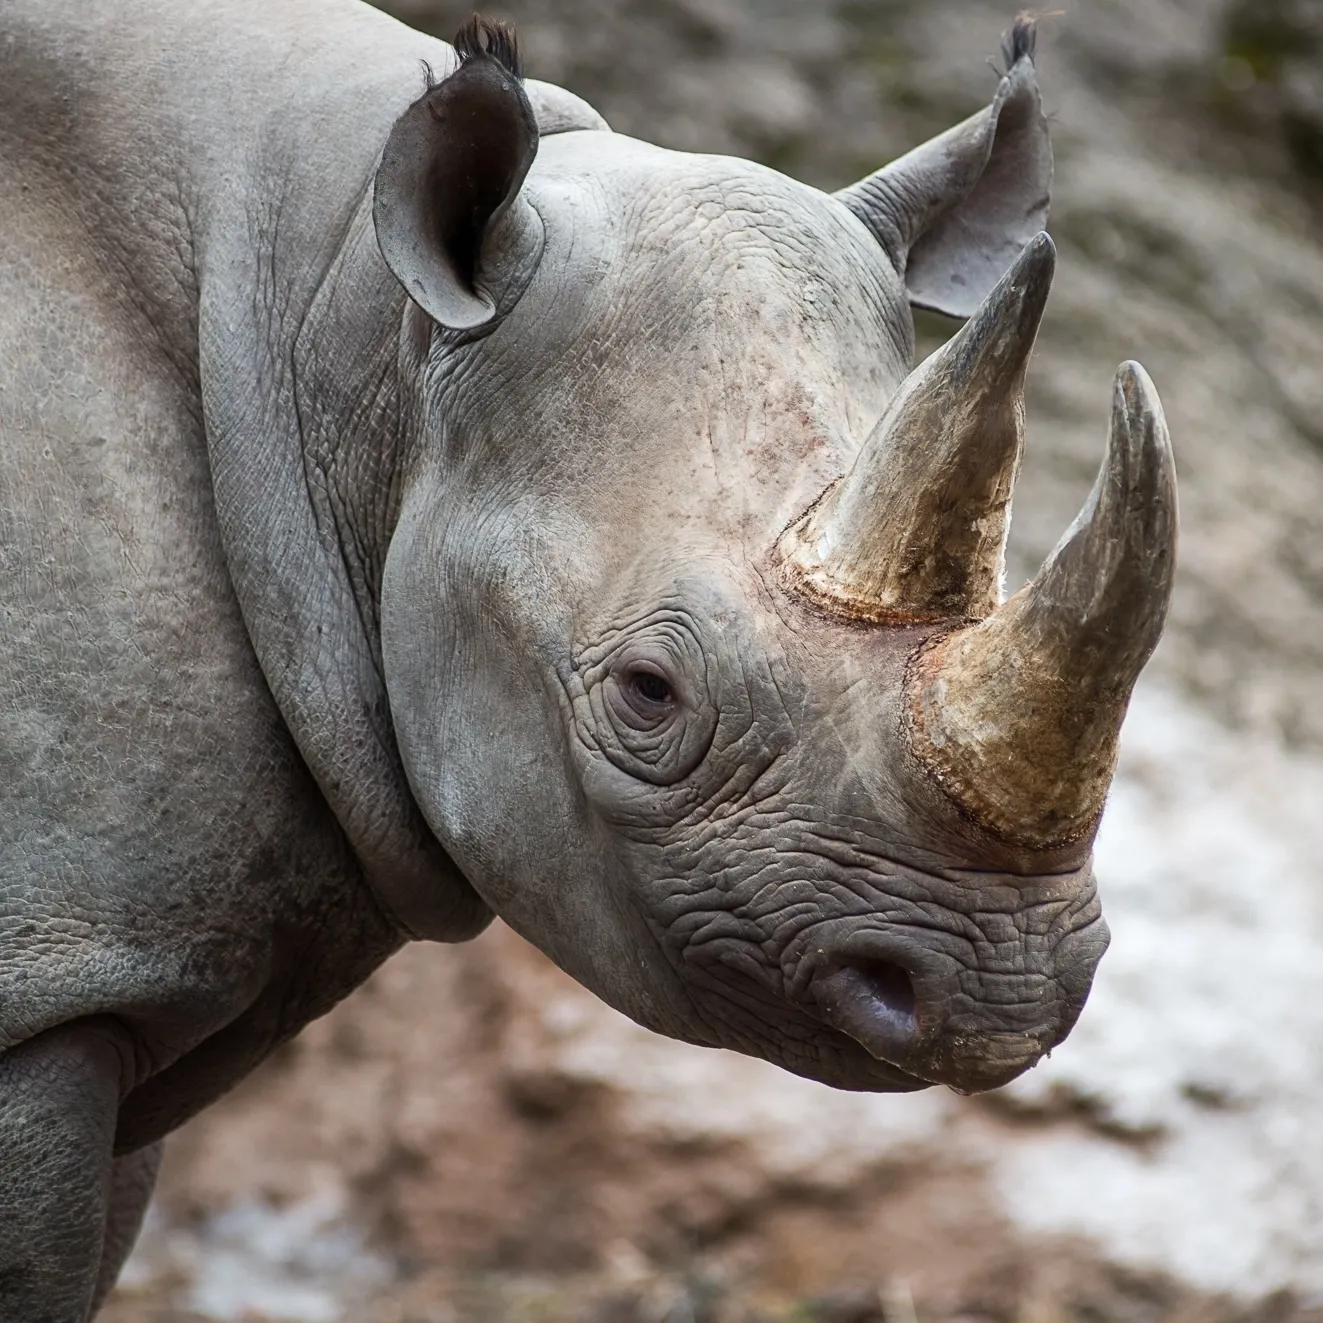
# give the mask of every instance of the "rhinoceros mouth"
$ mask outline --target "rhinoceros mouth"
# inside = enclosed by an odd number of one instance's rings
[[[1021,1032],[993,1031],[971,1034],[942,1033],[937,1025],[925,1025],[920,998],[909,970],[891,960],[863,960],[819,973],[811,984],[811,993],[825,1022],[860,1045],[871,1056],[920,1079],[972,1093],[1004,1085],[1037,1063],[1055,1037],[1048,1025],[1039,1025]]]
[[[926,1084],[944,1085],[962,1093],[976,1093],[1004,1086],[1035,1065],[1060,1036],[1052,1025],[1037,1019],[1023,1027],[956,1028],[941,1011],[950,990],[944,980],[890,958],[865,957],[845,960],[815,972],[807,991],[818,1016],[828,1027],[849,1038],[873,1059]]]
[[[855,1091],[897,1093],[915,1092],[934,1087],[935,1081],[924,1078],[893,1063],[874,1056],[850,1035],[824,1025],[824,1037],[830,1039],[830,1050],[819,1051],[811,1060],[769,1055],[769,1059],[791,1072],[835,1088]]]

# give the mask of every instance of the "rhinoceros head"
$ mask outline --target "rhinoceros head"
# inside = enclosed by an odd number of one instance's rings
[[[410,782],[432,828],[489,906],[587,986],[642,1023],[682,1039],[740,1049],[841,1087],[900,1091],[938,1082],[973,1091],[1009,1081],[1063,1038],[1079,1013],[1107,939],[1089,861],[1130,689],[1162,629],[1176,538],[1173,467],[1160,407],[1141,368],[1120,369],[1106,459],[1083,512],[1032,583],[1002,601],[1003,547],[1022,442],[1024,373],[1053,272],[1054,247],[1042,232],[1052,162],[1024,27],[1008,43],[1008,70],[989,109],[834,197],[742,160],[669,152],[604,131],[565,132],[542,140],[509,53],[469,37],[458,72],[428,90],[397,124],[377,179],[376,218],[383,255],[413,298],[402,345],[416,428],[382,590],[383,648],[391,706]],[[962,331],[914,372],[911,302],[970,317]]]

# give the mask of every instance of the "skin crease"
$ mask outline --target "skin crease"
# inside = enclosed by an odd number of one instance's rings
[[[815,194],[747,163],[682,158],[593,133],[546,141],[524,191],[547,230],[542,265],[517,305],[477,351],[453,350],[439,334],[423,347],[419,409],[432,418],[431,434],[411,457],[382,589],[383,654],[405,766],[429,822],[487,903],[577,978],[643,1024],[695,1042],[738,1047],[842,1087],[913,1088],[920,1082],[822,1026],[810,988],[812,972],[852,954],[903,956],[927,1016],[947,1033],[914,1063],[929,1077],[975,1087],[1016,1075],[1069,1030],[1106,941],[1084,848],[1035,859],[1004,848],[968,826],[907,758],[897,702],[907,663],[927,631],[860,628],[819,615],[780,589],[770,551],[780,531],[845,467],[906,371],[913,331],[903,287],[862,225]],[[649,739],[628,736],[629,669],[642,663],[663,676],[680,700]],[[548,347],[546,375],[506,366],[532,336]],[[646,319],[646,353],[634,346]]]
[[[448,75],[454,53],[351,0],[9,2],[0,8],[0,178],[0,366],[0,1000],[0,1317],[82,1323],[127,1250],[151,1188],[152,1146],[354,988],[407,939],[469,939],[497,913],[608,1002],[664,1034],[747,1051],[846,1089],[987,1088],[1022,1072],[1071,1029],[1106,941],[1084,841],[1036,853],[999,841],[962,815],[908,751],[906,668],[935,627],[865,627],[825,615],[781,586],[776,539],[846,468],[908,369],[914,338],[905,288],[872,231],[841,202],[748,162],[667,152],[605,132],[595,112],[557,88],[525,84],[544,136],[509,225],[536,217],[541,248],[495,292],[501,315],[482,331],[447,332],[411,303],[383,258],[373,220],[373,180],[395,122],[420,93],[420,61]],[[873,960],[910,971],[918,1030],[897,1066],[837,1030],[840,970]]]

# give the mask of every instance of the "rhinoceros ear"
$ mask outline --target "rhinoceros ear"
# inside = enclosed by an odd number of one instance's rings
[[[512,28],[473,15],[454,40],[461,64],[449,77],[430,86],[396,121],[385,147],[374,186],[374,223],[383,258],[411,297],[440,325],[457,330],[480,327],[513,305],[535,269],[544,238],[541,220],[519,192],[537,150],[539,134],[534,113],[522,84],[516,38]]]
[[[835,194],[873,231],[906,283],[912,305],[966,318],[973,313],[1030,239],[1044,229],[1049,207],[1053,166],[1051,147],[1033,64],[1035,29],[1033,19],[1021,16],[1003,39],[1002,52],[1008,69],[990,106],[863,180]]]

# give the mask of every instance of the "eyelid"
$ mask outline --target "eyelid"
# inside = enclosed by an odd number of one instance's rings
[[[670,682],[672,677],[665,667],[649,658],[645,657],[639,658],[627,659],[622,669],[627,675],[637,671],[642,671]]]
[[[620,675],[624,683],[631,688],[636,688],[639,677],[646,677],[656,680],[666,687],[673,701],[679,701],[681,696],[680,683],[674,671],[647,659],[629,661],[622,669]]]

